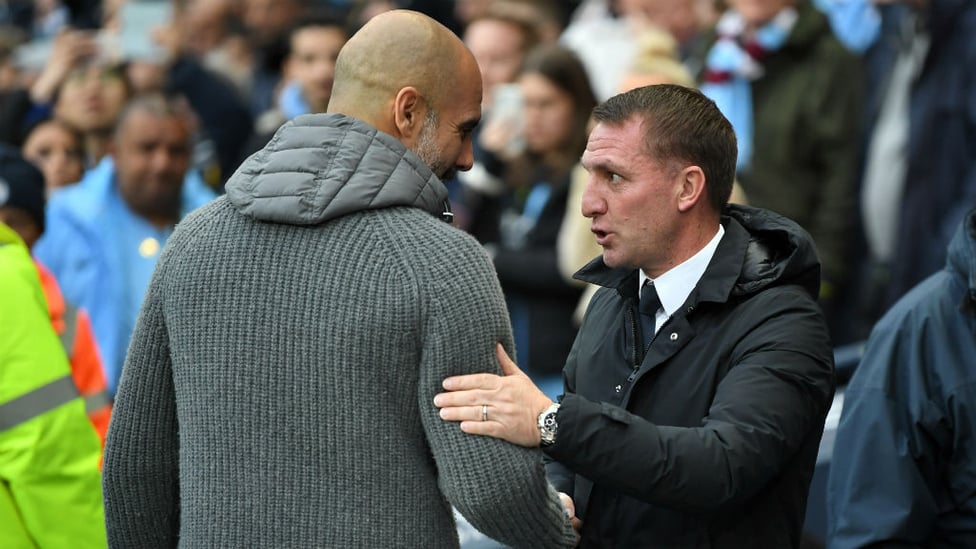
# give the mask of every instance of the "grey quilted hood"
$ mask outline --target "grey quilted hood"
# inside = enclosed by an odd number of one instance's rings
[[[249,157],[226,183],[226,191],[230,202],[245,215],[264,221],[300,225],[314,225],[357,211],[395,206],[418,207],[438,216],[449,210],[448,195],[444,185],[418,157],[398,140],[357,119],[338,114],[312,114],[300,116],[282,126],[265,148]]]

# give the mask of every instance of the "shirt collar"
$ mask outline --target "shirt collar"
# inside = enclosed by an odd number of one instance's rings
[[[714,237],[700,250],[690,258],[654,279],[651,279],[658,294],[663,309],[668,317],[672,316],[677,310],[684,303],[703,275],[725,232],[724,227],[720,224]],[[646,280],[650,278],[640,269],[638,293]]]

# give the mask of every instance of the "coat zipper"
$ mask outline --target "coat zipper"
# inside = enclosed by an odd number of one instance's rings
[[[634,360],[633,371],[627,379],[628,383],[631,383],[635,380],[641,364],[641,357],[642,343],[638,321],[635,312],[635,308],[632,304],[628,309],[631,322],[633,338]]]

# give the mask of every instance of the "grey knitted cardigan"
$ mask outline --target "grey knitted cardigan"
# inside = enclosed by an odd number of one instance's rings
[[[526,547],[571,547],[575,538],[557,497],[545,478],[539,451],[462,433],[456,423],[442,422],[432,402],[444,376],[497,370],[493,344],[500,340],[511,351],[512,338],[500,288],[486,254],[472,238],[438,219],[447,196],[445,187],[416,156],[395,139],[351,117],[318,114],[300,117],[280,130],[265,149],[248,158],[227,184],[227,195],[187,216],[170,237],[150,284],[126,360],[105,450],[104,491],[108,533],[111,547],[378,547],[457,547],[452,504],[478,529],[508,545]]]

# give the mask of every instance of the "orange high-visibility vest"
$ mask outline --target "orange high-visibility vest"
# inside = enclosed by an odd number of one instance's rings
[[[38,270],[43,290],[47,301],[52,324],[62,343],[69,358],[73,380],[85,404],[86,412],[98,435],[103,449],[112,409],[112,401],[107,389],[106,378],[89,318],[86,312],[65,302],[55,277],[42,263],[35,258],[34,262]]]

